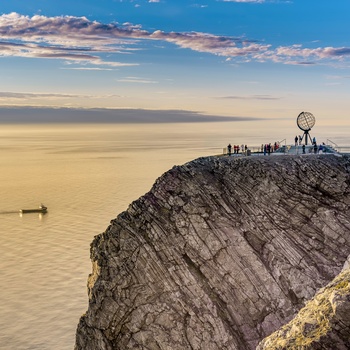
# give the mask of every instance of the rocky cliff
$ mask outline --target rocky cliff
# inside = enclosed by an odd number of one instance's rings
[[[325,287],[321,289],[311,301],[307,302],[306,306],[302,308],[293,320],[271,335],[264,339],[256,350],[289,349],[301,349],[306,350],[310,349],[317,350],[345,350],[350,349],[350,269],[347,268]]]
[[[103,234],[96,236],[91,246],[92,272],[88,280],[89,308],[78,324],[75,350],[163,349],[167,350],[200,349],[255,349],[259,342],[293,318],[315,294],[339,273],[350,252],[350,158],[327,155],[303,156],[249,157],[245,158],[223,157],[201,158],[170,170],[157,180],[150,192],[131,204],[129,208],[115,219]]]

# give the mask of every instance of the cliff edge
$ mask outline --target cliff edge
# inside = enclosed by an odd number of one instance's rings
[[[91,246],[92,272],[88,280],[89,308],[80,320],[77,331],[75,350],[165,349],[169,350],[200,349],[255,349],[259,342],[291,320],[317,292],[339,274],[350,252],[350,158],[327,155],[303,156],[250,157],[238,159],[231,157],[217,157],[201,158],[173,168],[158,179],[150,192],[131,204],[129,208],[115,219],[103,234],[96,236]]]

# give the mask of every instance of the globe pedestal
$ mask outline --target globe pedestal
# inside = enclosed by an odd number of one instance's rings
[[[302,141],[304,137],[305,139],[305,144],[307,147],[308,143],[308,138],[309,138],[312,145],[312,140],[310,135],[309,134],[309,130],[305,130],[307,131],[304,131],[304,136],[303,134]]]

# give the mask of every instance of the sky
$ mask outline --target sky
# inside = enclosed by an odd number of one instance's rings
[[[125,110],[133,110],[142,120],[142,110],[156,111],[156,119],[176,120],[204,116],[208,118],[223,117],[235,119],[282,119],[295,118],[302,110],[312,112],[319,123],[349,126],[350,48],[350,2],[346,0],[185,0],[61,0],[56,2],[48,0],[2,0],[0,4],[0,121],[21,120],[25,111],[48,110],[77,112],[88,109],[110,115],[110,109],[117,109],[125,120]]]

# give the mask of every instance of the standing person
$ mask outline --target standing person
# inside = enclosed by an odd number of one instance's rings
[[[299,135],[299,145],[301,145],[302,139],[301,135]]]
[[[264,157],[266,155],[267,149],[267,144],[265,144],[264,147]]]
[[[314,154],[317,154],[318,148],[318,147],[315,141],[314,146]]]
[[[267,150],[269,156],[271,152],[271,144],[270,142],[267,146]]]
[[[230,143],[227,147],[229,157],[230,156],[231,156],[232,147]]]
[[[295,146],[299,145],[298,144],[298,136],[295,136]]]
[[[303,144],[302,147],[302,153],[305,154],[305,144]]]

